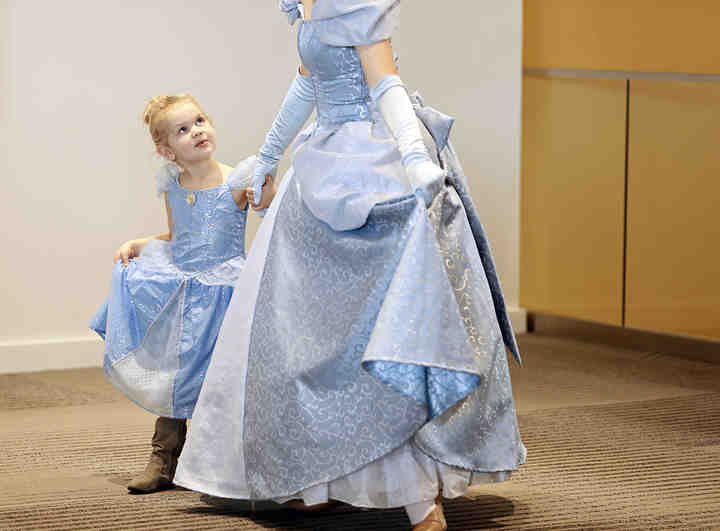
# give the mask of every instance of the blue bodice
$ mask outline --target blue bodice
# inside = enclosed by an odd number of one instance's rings
[[[344,123],[350,121],[370,120],[371,115],[369,90],[359,57],[353,46],[331,46],[316,38],[313,20],[302,22],[298,35],[298,51],[303,64],[310,72],[315,91],[318,121],[322,125]]]
[[[171,208],[172,222],[172,239],[171,244],[174,263],[184,272],[201,272],[237,256],[245,256],[244,239],[247,210],[239,209],[233,198],[232,191],[227,183],[212,188],[201,190],[189,190],[182,188],[176,180],[168,187],[168,200]]]

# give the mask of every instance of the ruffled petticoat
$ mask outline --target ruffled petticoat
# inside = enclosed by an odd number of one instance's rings
[[[512,472],[474,472],[446,465],[429,457],[411,443],[406,443],[389,454],[344,477],[308,488],[294,495],[275,499],[279,504],[294,499],[302,499],[306,505],[323,503],[329,500],[338,500],[357,507],[376,508],[387,508],[405,506],[428,500],[432,500],[439,494],[446,498],[454,498],[464,495],[469,487],[473,485],[501,482],[510,478]]]

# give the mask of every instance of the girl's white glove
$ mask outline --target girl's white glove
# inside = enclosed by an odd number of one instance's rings
[[[414,192],[421,194],[427,207],[433,199],[442,189],[446,175],[445,171],[432,162],[424,144],[419,124],[410,99],[400,78],[396,75],[388,75],[379,82],[371,91],[371,96],[397,142],[398,146],[407,175]]]

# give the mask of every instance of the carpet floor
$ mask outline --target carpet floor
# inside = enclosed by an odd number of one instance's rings
[[[491,529],[532,530],[546,529],[587,530],[720,529],[720,365],[689,361],[653,352],[632,351],[564,339],[528,334],[519,338],[526,367],[511,369],[522,437],[528,449],[528,462],[506,483],[475,487],[464,497],[444,503],[450,531]],[[151,530],[199,529],[280,530],[404,530],[410,528],[403,510],[366,511],[349,508],[313,516],[284,511],[249,515],[238,505],[208,505],[198,493],[177,489],[146,495],[130,495],[123,486],[132,475],[142,470],[149,454],[154,417],[128,402],[106,382],[99,368],[0,376],[0,530],[146,529]]]

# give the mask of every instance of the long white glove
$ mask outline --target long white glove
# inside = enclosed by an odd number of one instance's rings
[[[315,105],[315,95],[311,78],[302,76],[298,73],[290,86],[279,111],[271,127],[266,136],[265,141],[259,151],[257,160],[252,177],[253,194],[255,203],[259,205],[262,195],[262,187],[268,174],[275,176],[280,158],[285,150],[295,137],[312,112]]]
[[[427,152],[420,130],[417,118],[408,95],[398,75],[388,75],[379,82],[371,91],[371,96],[397,142],[398,146],[407,175],[414,192],[422,196],[426,206],[429,206],[433,199],[441,190],[445,180],[446,172],[434,163]]]

